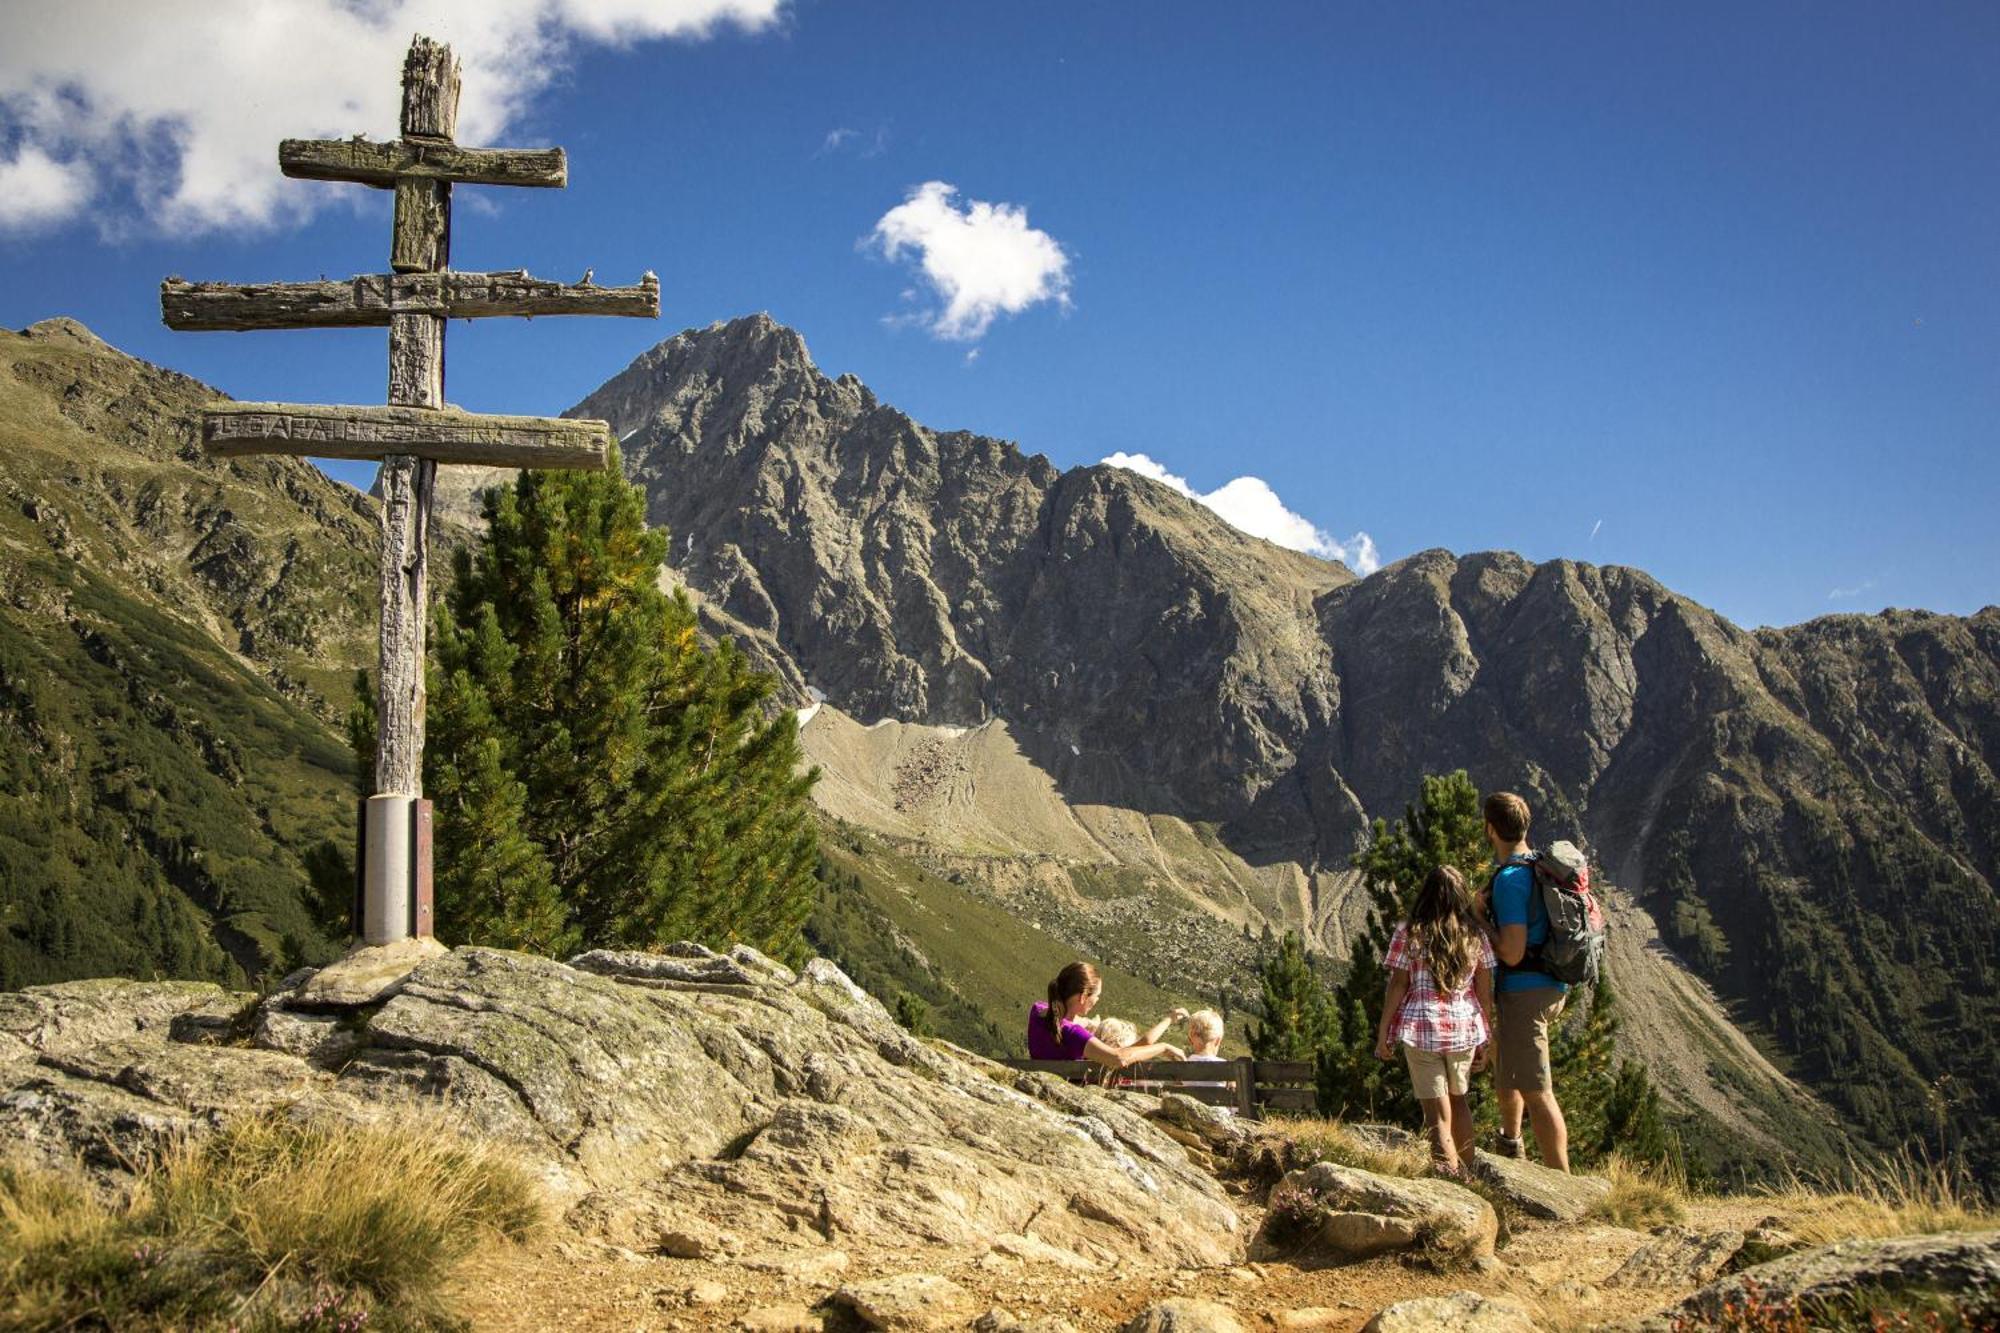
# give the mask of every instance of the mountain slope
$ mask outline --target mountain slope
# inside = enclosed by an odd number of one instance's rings
[[[1466,767],[1480,784],[1528,793],[1546,833],[1580,835],[1703,977],[1781,1044],[1813,1083],[1882,1137],[1970,1144],[1983,1160],[2000,1160],[1995,959],[2000,953],[1994,754],[2000,751],[2000,615],[1852,617],[1752,635],[1633,570],[1428,551],[1358,582],[1348,570],[1247,538],[1175,491],[1102,466],[1063,472],[996,439],[929,431],[877,401],[857,380],[820,375],[797,335],[760,316],[682,334],[641,357],[574,410],[610,419],[673,542],[674,574],[698,594],[713,625],[747,634],[803,701],[812,688],[853,718],[952,727],[997,723],[1072,809],[1108,808],[1214,835],[1256,881],[1300,886],[1268,913],[1338,948],[1354,909],[1347,862],[1371,816],[1395,814],[1424,772]],[[1006,829],[1016,814],[1003,803],[971,822]],[[1223,874],[1205,895],[1218,904],[1243,893]],[[940,831],[934,855],[968,850]]]
[[[298,459],[207,460],[194,442],[192,423],[201,403],[219,395],[190,379],[120,355],[72,321],[52,319],[19,334],[0,331],[0,785],[0,987],[99,973],[204,976],[239,982],[270,969],[285,948],[319,944],[301,905],[305,852],[323,838],[344,839],[352,825],[350,759],[330,720],[345,704],[352,668],[365,658],[374,583],[375,520],[367,500]]]

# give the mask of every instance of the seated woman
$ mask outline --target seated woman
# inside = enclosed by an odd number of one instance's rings
[[[1145,1061],[1160,1058],[1183,1060],[1182,1049],[1156,1040],[1172,1021],[1170,1017],[1149,1032],[1147,1041],[1115,1046],[1100,1039],[1080,1023],[1096,1005],[1101,995],[1101,982],[1096,969],[1084,961],[1067,965],[1048,986],[1048,1000],[1032,1005],[1028,1022],[1027,1045],[1030,1058],[1041,1060],[1089,1060],[1118,1071]]]

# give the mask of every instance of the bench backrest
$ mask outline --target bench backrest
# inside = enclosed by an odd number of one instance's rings
[[[1155,1061],[1136,1064],[1120,1072],[1091,1061],[1006,1059],[996,1062],[1015,1070],[1048,1073],[1076,1083],[1100,1083],[1143,1091],[1168,1091],[1183,1094],[1210,1105],[1227,1106],[1248,1117],[1260,1117],[1267,1111],[1313,1111],[1316,1107],[1313,1064],[1308,1061],[1262,1061],[1246,1057],[1232,1061]]]

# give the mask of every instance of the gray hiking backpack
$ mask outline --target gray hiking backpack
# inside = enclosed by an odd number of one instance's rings
[[[1509,859],[1508,865],[1527,865],[1531,870],[1550,925],[1546,942],[1530,949],[1512,970],[1541,972],[1567,984],[1595,983],[1601,975],[1606,939],[1606,919],[1591,889],[1588,860],[1574,844],[1560,840],[1543,851]]]

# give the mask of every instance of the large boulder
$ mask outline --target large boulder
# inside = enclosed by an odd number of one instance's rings
[[[1567,1222],[1579,1220],[1610,1194],[1610,1183],[1605,1178],[1557,1171],[1523,1159],[1506,1158],[1481,1150],[1475,1150],[1470,1167],[1478,1178],[1512,1206],[1528,1216],[1544,1220]]]
[[[1441,1180],[1392,1177],[1325,1161],[1287,1175],[1272,1192],[1267,1218],[1251,1249],[1257,1258],[1296,1258],[1320,1255],[1339,1261],[1360,1260],[1391,1251],[1417,1251],[1426,1256],[1451,1262],[1491,1258],[1499,1225],[1493,1206],[1466,1188]]]
[[[2000,1232],[1955,1232],[1926,1236],[1848,1241],[1800,1252],[1745,1270],[1704,1287],[1684,1302],[1677,1313],[1690,1320],[1712,1321],[1721,1319],[1725,1305],[1742,1305],[1753,1286],[1762,1304],[1794,1306],[1811,1319],[1816,1306],[1838,1312],[1864,1294],[1873,1298],[2000,1291]]]
[[[126,984],[0,998],[0,1040],[15,1043],[0,1067],[0,1133],[51,1158],[79,1152],[110,1168],[164,1141],[263,1110],[362,1117],[403,1113],[411,1104],[444,1108],[461,1132],[506,1143],[550,1183],[573,1221],[627,1247],[708,1259],[935,1246],[975,1260],[1002,1238],[1041,1261],[1059,1252],[1090,1263],[1206,1266],[1241,1260],[1241,1227],[1218,1184],[1136,1107],[1098,1093],[1006,1072],[914,1039],[833,965],[817,960],[799,975],[747,949],[724,956],[686,945],[663,955],[588,955],[578,967],[517,953],[467,947],[419,962],[384,1001],[329,1021],[296,992],[273,995],[243,1028],[250,1045],[174,1042],[172,1016],[217,1001],[215,988],[131,992],[117,1005],[98,1001]]]
[[[1530,1311],[1516,1302],[1463,1290],[1449,1296],[1416,1299],[1401,1302],[1379,1311],[1363,1328],[1361,1333],[1539,1333]]]

